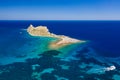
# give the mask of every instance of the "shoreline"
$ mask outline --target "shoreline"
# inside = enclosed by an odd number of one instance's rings
[[[39,26],[35,27],[32,25],[31,25],[27,28],[27,32],[32,36],[37,36],[48,37],[52,37],[58,39],[54,41],[51,41],[48,46],[49,49],[59,49],[65,46],[77,43],[83,43],[87,41],[84,41],[80,40],[72,38],[71,38],[67,36],[61,35],[57,35],[53,33],[50,33],[47,27],[45,26]]]

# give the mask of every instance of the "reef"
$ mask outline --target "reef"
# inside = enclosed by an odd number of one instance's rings
[[[117,65],[113,63],[114,66],[109,66],[108,63],[100,62],[95,59],[90,58],[86,58],[86,56],[79,56],[79,59],[75,60],[73,60],[65,61],[60,59],[62,58],[54,57],[58,54],[62,54],[58,51],[52,50],[50,51],[46,51],[42,54],[40,54],[38,55],[42,57],[36,58],[30,58],[28,59],[24,62],[16,62],[11,64],[5,65],[0,65],[0,80],[119,80],[120,78],[120,71],[119,64],[117,67]],[[50,54],[52,55],[49,55]]]

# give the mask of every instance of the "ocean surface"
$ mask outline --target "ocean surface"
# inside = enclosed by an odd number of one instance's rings
[[[89,80],[87,79],[94,80],[120,80],[120,21],[0,21],[0,74],[0,80]],[[28,34],[26,30],[30,24],[34,25],[35,26],[47,26],[50,32],[60,35],[64,35],[81,40],[85,40],[87,42],[86,43],[72,49],[72,48],[67,47],[62,50],[64,52],[62,52],[58,50],[47,50],[47,46],[49,41],[54,40],[51,38],[33,37]],[[59,54],[63,53],[68,55],[61,58],[55,56]],[[107,69],[111,67],[111,66],[115,66],[115,70],[105,70]]]

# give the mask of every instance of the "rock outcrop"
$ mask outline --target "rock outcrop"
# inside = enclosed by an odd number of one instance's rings
[[[45,26],[39,26],[35,27],[32,25],[30,25],[27,30],[28,33],[33,36],[38,36],[49,37],[53,37],[59,39],[53,42],[50,42],[49,47],[49,48],[54,49],[60,48],[64,46],[76,43],[82,43],[86,41],[83,41],[79,40],[72,38],[71,38],[67,36],[61,35],[57,35],[49,32],[48,28]]]

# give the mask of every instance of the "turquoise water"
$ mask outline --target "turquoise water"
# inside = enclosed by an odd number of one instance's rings
[[[119,80],[120,76],[119,77],[120,72],[119,51],[119,32],[119,28],[120,22],[116,22],[114,21],[112,22],[106,21],[107,22],[101,21],[96,22],[86,21],[37,21],[0,21],[0,37],[1,35],[0,42],[0,80],[89,80],[87,79],[94,80]],[[60,50],[49,50],[48,47],[49,42],[55,40],[54,38],[42,37],[34,37],[29,35],[26,31],[27,27],[31,24],[37,26],[41,25],[46,26],[50,29],[50,32],[52,32],[56,34],[69,36],[78,39],[88,41],[84,44],[80,44],[72,45],[65,47]],[[116,68],[115,70],[107,71],[105,71],[105,68],[107,68],[111,66],[115,66]]]

